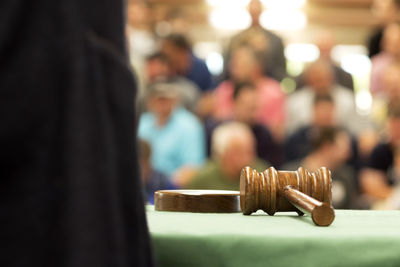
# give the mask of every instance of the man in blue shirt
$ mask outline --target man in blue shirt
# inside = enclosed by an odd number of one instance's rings
[[[178,89],[173,83],[165,82],[158,82],[148,87],[147,98],[147,103],[149,112],[143,114],[140,119],[139,126],[139,137],[150,144],[152,151],[151,161],[154,168],[159,171],[168,176],[173,178],[174,173],[183,167],[197,167],[203,164],[205,160],[205,141],[204,130],[199,120],[191,113],[179,105]]]
[[[167,57],[174,75],[180,75],[190,80],[194,83],[200,88],[202,92],[212,89],[213,86],[212,81],[212,77],[204,61],[194,55],[192,52],[191,46],[189,42],[186,37],[180,34],[171,34],[164,39],[162,43],[161,50]]]

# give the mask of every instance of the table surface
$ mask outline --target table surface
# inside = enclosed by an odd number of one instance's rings
[[[160,266],[275,266],[400,266],[400,211],[372,211],[350,210],[335,210],[336,218],[330,227],[319,227],[314,225],[309,216],[299,217],[296,213],[286,212],[277,213],[272,217],[261,211],[249,216],[245,216],[240,213],[226,214],[211,214],[172,212],[162,212],[154,211],[154,206],[147,206],[147,213],[148,223],[156,259]]]

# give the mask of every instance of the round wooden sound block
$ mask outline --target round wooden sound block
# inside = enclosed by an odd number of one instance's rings
[[[160,190],[155,192],[155,210],[160,211],[190,212],[207,213],[231,213],[240,212],[240,191],[214,190]]]

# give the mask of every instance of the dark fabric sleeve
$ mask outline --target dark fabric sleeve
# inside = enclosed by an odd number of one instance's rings
[[[266,66],[267,73],[265,74],[267,75],[277,80],[277,81],[281,81],[283,79],[287,76],[286,67],[286,59],[284,53],[284,47],[283,42],[281,38],[275,34],[271,32],[267,32],[270,40],[270,50],[268,53],[269,58],[267,59]]]
[[[309,136],[311,130],[309,127],[305,127],[300,129],[287,138],[284,145],[285,157],[286,162],[288,162],[301,159],[305,157],[311,152],[311,148]]]
[[[393,153],[391,148],[389,144],[378,144],[373,150],[368,161],[367,166],[367,167],[378,170],[386,172],[392,164],[393,162]]]
[[[279,168],[283,162],[283,150],[280,145],[275,142],[270,132],[267,128],[262,125],[259,125],[251,127],[256,138],[257,144],[257,154],[259,158],[267,162],[276,168]]]
[[[0,5],[0,118],[2,125],[0,129],[0,248],[0,266],[15,267],[26,266],[55,267],[105,267],[152,266],[149,237],[144,210],[137,155],[134,99],[136,87],[128,62],[125,49],[123,1],[104,0],[94,1],[62,0],[58,1],[48,0],[27,1],[19,0],[4,0]]]
[[[351,91],[354,91],[354,87],[353,80],[352,76],[341,68],[335,65],[334,64],[334,69],[336,81],[339,84],[348,89],[351,89]]]

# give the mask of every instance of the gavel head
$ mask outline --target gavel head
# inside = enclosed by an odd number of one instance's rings
[[[331,204],[331,174],[329,170],[323,167],[314,172],[310,172],[301,167],[296,171],[277,171],[272,167],[262,172],[258,172],[250,167],[246,167],[241,170],[240,185],[240,203],[243,214],[248,215],[260,209],[271,215],[278,211],[294,211],[301,213],[283,197],[283,191],[284,187],[289,185],[305,194],[322,202]]]

